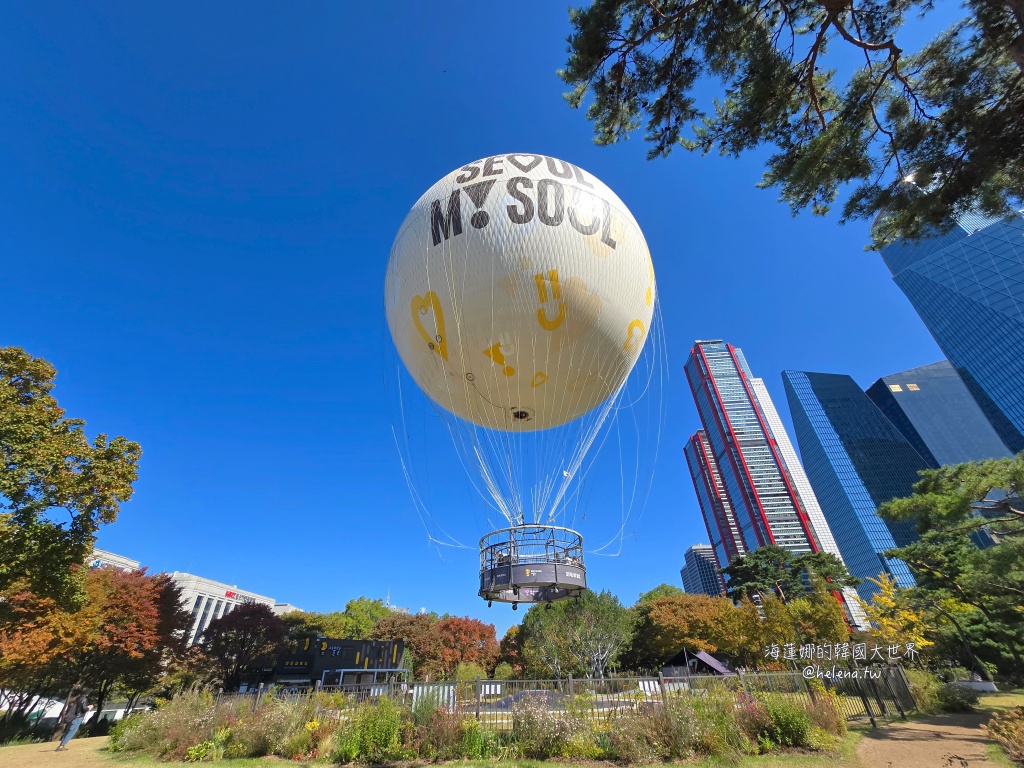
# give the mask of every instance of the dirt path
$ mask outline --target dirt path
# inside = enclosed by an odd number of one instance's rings
[[[1000,768],[1002,764],[989,760],[986,755],[986,744],[991,742],[979,726],[989,719],[990,713],[981,712],[967,714],[945,715],[894,723],[866,732],[857,749],[857,755],[863,768]]]
[[[106,737],[73,739],[70,743],[67,751],[55,752],[56,743],[36,743],[6,747],[0,747],[0,764],[5,768],[101,768],[110,768],[110,760],[107,752],[99,750],[108,742]]]

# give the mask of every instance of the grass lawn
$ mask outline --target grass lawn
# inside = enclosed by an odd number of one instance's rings
[[[979,708],[996,713],[1000,713],[1018,706],[1024,706],[1024,689],[1008,689],[993,693],[986,693],[981,695],[979,701]]]
[[[74,739],[68,752],[54,753],[52,744],[27,744],[0,748],[0,765],[9,768],[153,768],[183,764],[167,763],[145,757],[130,757],[109,753],[106,749],[107,738]],[[690,768],[803,768],[861,768],[856,758],[856,746],[861,737],[858,729],[852,731],[840,745],[838,753],[828,755],[798,754],[751,756],[734,761],[708,759],[682,764]],[[260,758],[217,761],[216,765],[226,768],[264,768],[276,764],[298,768],[330,765],[325,762],[292,761],[273,758]],[[549,768],[560,763],[522,760],[497,763],[489,761],[470,761],[446,764],[460,768],[534,768]],[[577,762],[561,764],[578,768],[583,764]],[[594,766],[611,764],[594,762]]]
[[[979,701],[979,708],[994,714],[1000,714],[1019,706],[1024,706],[1024,689],[1010,689],[981,695]],[[1009,768],[1016,765],[1009,758],[1002,746],[996,743],[987,744],[987,757],[994,762]]]

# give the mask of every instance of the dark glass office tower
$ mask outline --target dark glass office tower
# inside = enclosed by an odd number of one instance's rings
[[[899,288],[904,292],[1002,440],[1014,453],[1024,450],[1024,274],[1024,217],[1019,214],[1008,221],[985,219],[969,213],[961,218],[950,233],[915,243],[896,242],[880,251]]]
[[[867,390],[868,396],[932,467],[1011,456],[1011,452],[1002,441],[950,363],[945,360],[881,378]]]
[[[684,566],[680,572],[684,590],[691,594],[705,594],[715,597],[724,595],[725,587],[722,575],[717,572],[718,567],[715,555],[711,546],[702,544],[689,547],[686,551],[684,557]]]
[[[901,586],[912,586],[915,582],[905,563],[881,555],[887,549],[908,544],[916,538],[913,525],[908,523],[887,523],[876,515],[878,506],[894,498],[910,495],[920,470],[927,468],[927,464],[910,443],[877,408],[851,377],[843,375],[784,371],[783,378],[804,466],[846,564],[852,574],[862,579],[875,578],[883,571],[892,574]],[[858,589],[862,598],[869,599],[877,587],[866,580]]]

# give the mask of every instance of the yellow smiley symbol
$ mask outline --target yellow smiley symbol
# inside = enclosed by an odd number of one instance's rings
[[[427,342],[430,349],[436,352],[447,362],[448,355],[443,314],[439,298],[434,291],[428,291],[425,296],[414,296],[411,301],[411,310],[414,323],[419,333]],[[427,314],[428,310],[433,310],[437,333],[436,337],[431,337],[424,326],[421,317]]]

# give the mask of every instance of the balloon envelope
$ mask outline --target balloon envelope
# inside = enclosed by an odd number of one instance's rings
[[[442,408],[478,426],[505,431],[533,431],[559,426],[590,412],[620,389],[640,354],[651,325],[655,296],[654,274],[648,247],[634,217],[612,191],[590,174],[566,162],[536,154],[508,154],[482,159],[447,174],[420,198],[404,220],[391,251],[386,280],[385,307],[392,339],[404,364],[420,388]]]

